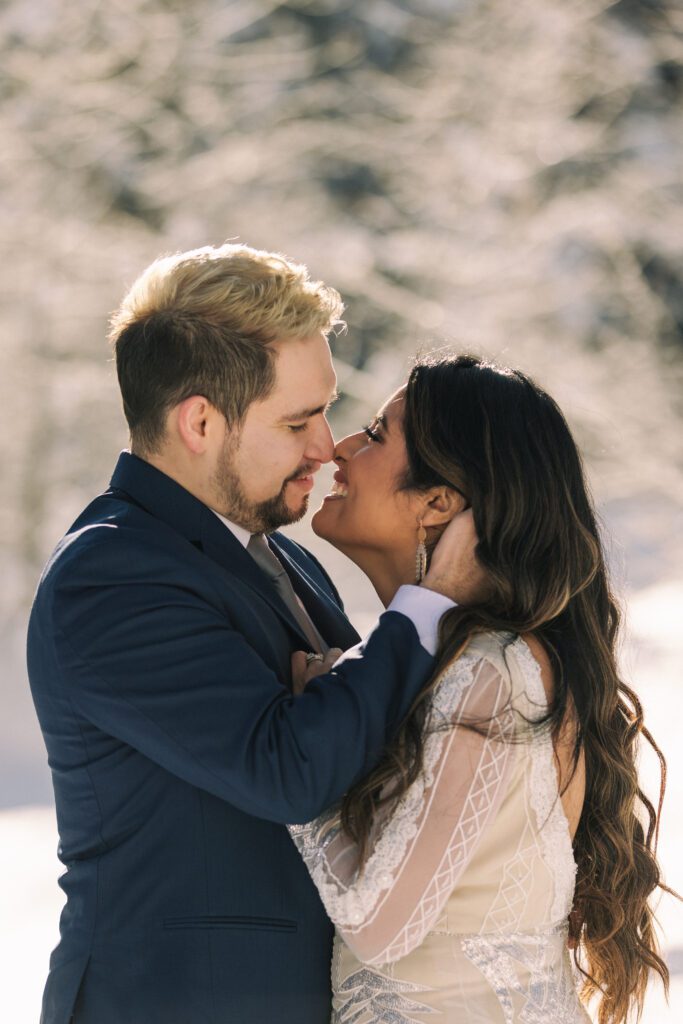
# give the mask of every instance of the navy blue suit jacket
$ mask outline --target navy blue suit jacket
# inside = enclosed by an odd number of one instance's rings
[[[43,1024],[177,1024],[329,1024],[332,926],[284,825],[307,821],[338,800],[351,783],[370,769],[434,665],[405,616],[388,611],[365,643],[331,672],[311,683],[302,697],[291,696],[291,651],[309,647],[297,623],[250,555],[209,509],[160,471],[129,453],[121,454],[109,490],[91,503],[60,543],[42,575],[32,611],[28,639],[29,677],[53,775],[66,901],[43,1001]],[[271,541],[317,627],[330,645],[347,649],[358,642],[329,577],[313,557],[292,541],[277,533]]]

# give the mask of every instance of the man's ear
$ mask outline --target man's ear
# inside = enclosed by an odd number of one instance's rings
[[[457,514],[465,509],[466,505],[465,499],[458,491],[446,486],[432,488],[428,493],[422,523],[426,528],[444,526]]]
[[[216,426],[217,411],[205,397],[196,395],[184,400],[173,409],[169,417],[169,426],[174,418],[178,435],[186,448],[193,454],[200,455],[205,453],[209,445],[209,435]]]

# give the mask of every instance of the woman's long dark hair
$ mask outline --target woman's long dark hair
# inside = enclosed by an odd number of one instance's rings
[[[341,811],[342,828],[359,844],[361,865],[367,856],[372,818],[381,802],[394,805],[422,770],[425,721],[431,692],[441,673],[478,633],[501,629],[517,634],[533,633],[545,648],[553,668],[555,691],[545,724],[557,738],[569,712],[575,725],[574,771],[583,751],[586,771],[585,802],[573,845],[578,868],[575,901],[576,956],[585,977],[584,998],[599,994],[598,1024],[619,1024],[634,1006],[639,1016],[650,971],[656,971],[668,987],[668,971],[659,953],[648,898],[662,882],[655,854],[658,822],[665,781],[665,760],[644,725],[641,705],[633,690],[619,678],[615,651],[620,615],[610,590],[596,519],[576,445],[556,403],[523,373],[498,367],[471,356],[443,356],[419,360],[408,378],[403,425],[408,459],[407,477],[399,486],[422,491],[446,484],[469,496],[479,541],[476,554],[492,583],[488,598],[477,606],[456,607],[442,618],[436,671],[417,699],[378,767],[346,794]],[[641,790],[635,764],[640,736],[650,741],[663,767],[658,811]]]

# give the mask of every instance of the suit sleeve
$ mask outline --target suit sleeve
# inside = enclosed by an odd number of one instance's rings
[[[305,823],[336,801],[355,779],[369,771],[434,666],[433,659],[423,650],[413,623],[400,613],[386,612],[367,639],[344,656],[329,673],[317,678],[300,697],[293,697],[221,610],[202,594],[200,584],[179,586],[176,567],[165,551],[144,545],[98,542],[87,546],[61,568],[51,588],[51,607],[41,618],[55,645],[61,679],[75,710],[92,724],[133,747],[170,772],[253,815],[283,823]],[[38,643],[51,639],[37,635]]]

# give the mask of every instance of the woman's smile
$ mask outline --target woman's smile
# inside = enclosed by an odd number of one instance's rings
[[[333,478],[334,482],[329,493],[322,499],[324,501],[341,498],[346,498],[348,493],[348,483],[342,471],[339,468],[335,473]]]

